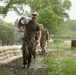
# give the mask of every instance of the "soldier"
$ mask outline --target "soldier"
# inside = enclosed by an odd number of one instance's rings
[[[39,44],[41,35],[40,27],[36,21],[37,17],[37,14],[35,13],[33,14],[32,15],[31,19],[29,23],[25,25],[24,34],[23,43],[22,47],[23,59],[23,66],[24,64],[23,68],[27,67],[25,66],[29,67],[31,63],[32,55],[33,55],[35,59],[35,51],[34,51],[36,47],[37,44]],[[37,31],[39,35],[39,36],[37,40],[35,40],[35,36]]]
[[[49,39],[49,32],[44,28],[42,24],[40,24],[41,30],[41,35],[40,44],[42,51],[41,49],[41,54],[45,54],[46,53],[45,50],[46,40],[48,43]]]

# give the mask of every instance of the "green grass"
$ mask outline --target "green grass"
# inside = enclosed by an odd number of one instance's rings
[[[69,44],[62,42],[63,43],[58,43],[54,42],[56,43],[53,42],[52,43],[48,43],[46,49],[55,49],[56,51],[57,48],[63,50],[76,50],[76,48],[71,48],[71,43]]]
[[[48,74],[46,75],[76,75],[76,57],[62,56],[57,55],[55,56],[45,57],[44,61],[43,62],[46,66],[46,68],[49,68],[47,71]]]
[[[4,75],[9,74],[7,69],[3,67],[4,68],[0,68],[0,75]]]

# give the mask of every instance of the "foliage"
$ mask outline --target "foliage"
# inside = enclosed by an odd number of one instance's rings
[[[69,19],[64,22],[62,27],[60,31],[59,32],[59,36],[66,37],[76,37],[76,20],[71,20]]]
[[[10,45],[14,43],[14,34],[13,25],[8,23],[1,20],[0,21],[0,39],[2,43],[2,45]]]
[[[6,15],[8,11],[13,10],[15,11],[20,15],[25,13],[24,9],[25,5],[28,5],[30,7],[31,11],[31,14],[33,12],[37,12],[39,15],[38,22],[43,24],[45,27],[46,28],[50,31],[48,32],[51,32],[51,34],[57,34],[57,32],[61,29],[63,21],[64,21],[64,19],[69,17],[66,11],[70,9],[71,3],[69,0],[8,0],[4,1],[4,0],[1,2],[5,5],[4,6],[0,6],[1,10],[0,9],[0,14],[2,14]]]
[[[22,14],[24,11],[23,5],[24,7],[27,3],[27,0],[3,0],[1,1],[0,2],[1,3],[3,4],[0,6],[1,11],[0,9],[0,14],[3,14],[3,16],[6,16],[8,12],[9,11],[13,11],[13,10],[17,12],[17,14]]]
[[[56,39],[52,42],[57,43],[63,43],[64,41],[60,39]]]
[[[29,6],[30,6],[32,11],[37,11],[39,13],[38,22],[43,24],[45,28],[47,28],[51,34],[55,34],[56,36],[57,33],[61,28],[63,24],[64,19],[69,17],[67,13],[66,14],[66,10],[69,10],[71,5],[70,1],[68,0],[63,0],[65,1],[61,0],[44,0],[46,1],[42,0],[37,1],[35,0],[31,0],[29,4]]]
[[[56,16],[53,11],[49,10],[48,8],[44,8],[44,11],[43,9],[39,10],[39,14],[38,21],[39,23],[43,24],[44,27],[50,31],[48,32],[54,33],[54,32],[56,28],[56,20],[55,22]],[[46,11],[46,12],[45,13],[45,11]],[[44,17],[44,15],[45,15],[45,16]]]
[[[67,25],[69,30],[73,32],[76,32],[76,20],[68,20],[65,22]]]

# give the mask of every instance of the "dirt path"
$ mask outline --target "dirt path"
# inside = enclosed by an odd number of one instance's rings
[[[5,65],[1,65],[0,68],[0,75],[46,75],[44,74],[43,73],[44,69],[43,68],[43,64],[41,63],[43,59],[42,55],[40,58],[39,56],[34,60],[33,58],[31,65],[31,66],[32,67],[23,69],[22,66],[22,58],[18,59],[16,59],[16,60],[9,63]]]
[[[33,59],[33,63],[32,63],[30,68],[39,69],[39,68],[43,68],[43,64],[41,63],[43,59],[43,57],[37,57],[34,61]]]

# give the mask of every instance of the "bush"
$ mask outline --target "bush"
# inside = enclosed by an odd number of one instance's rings
[[[64,41],[60,39],[56,39],[55,38],[54,43],[63,43]]]

